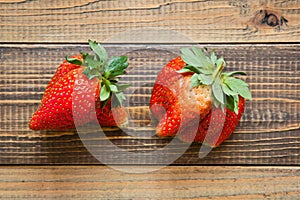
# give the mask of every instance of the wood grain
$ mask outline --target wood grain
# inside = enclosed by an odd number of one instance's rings
[[[254,99],[247,102],[246,111],[234,134],[218,148],[214,149],[209,155],[202,159],[199,158],[200,144],[194,144],[173,164],[218,164],[229,165],[233,164],[254,165],[300,165],[300,137],[299,133],[300,121],[300,103],[299,94],[300,88],[299,49],[300,45],[296,44],[283,45],[207,45],[208,49],[215,49],[218,55],[223,55],[226,60],[230,70],[241,70],[247,72],[247,76],[243,78],[250,84]],[[91,143],[95,151],[95,155],[103,155],[110,159],[109,147],[104,152],[100,147],[104,146],[105,137],[97,135],[94,131],[90,131],[87,138],[80,138],[75,131],[44,131],[38,132],[30,131],[27,125],[32,114],[38,106],[45,87],[50,79],[56,68],[66,55],[70,55],[81,50],[87,50],[87,46],[67,45],[0,45],[0,59],[2,63],[0,73],[0,164],[94,164],[99,163],[86,149],[82,141]],[[125,54],[130,57],[130,66],[127,74],[120,81],[132,83],[132,87],[127,92],[127,100],[126,105],[132,120],[128,128],[122,131],[116,130],[105,130],[107,137],[115,144],[128,151],[147,152],[162,148],[171,141],[153,136],[155,125],[150,121],[148,105],[149,100],[156,75],[165,63],[177,54],[182,45],[105,45],[110,55]],[[153,158],[153,164],[162,164],[162,162]],[[108,163],[115,163],[116,158],[112,158]]]
[[[216,167],[211,166],[205,167],[196,167],[192,166],[184,167],[167,167],[154,172],[131,174],[113,170],[104,166],[62,166],[52,167],[54,166],[36,167],[29,166],[25,167],[0,167],[0,198],[3,199],[181,199],[185,198],[190,199],[300,199],[300,171],[299,167]],[[131,166],[132,169],[138,171],[137,167]]]
[[[11,43],[86,43],[89,38],[100,41],[146,43],[174,43],[191,41],[203,43],[214,43],[273,42],[299,42],[300,18],[299,19],[300,4],[299,0],[284,1],[280,0],[264,0],[258,1],[242,0],[222,0],[218,1],[198,0],[171,0],[167,1],[159,0],[138,1],[134,0],[111,0],[107,1],[85,0],[49,1],[43,0],[33,1],[23,0],[0,0],[0,42]],[[269,15],[274,14],[279,21],[277,26],[273,19],[259,15],[261,10],[266,10]],[[288,21],[287,25],[279,22],[282,16]]]

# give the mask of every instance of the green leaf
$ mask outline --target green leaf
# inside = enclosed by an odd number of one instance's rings
[[[216,63],[217,59],[217,58],[214,51],[212,51],[210,55],[210,60],[211,58],[212,63]]]
[[[199,60],[193,53],[190,49],[186,48],[182,48],[181,51],[182,52],[181,57],[185,62],[186,63],[189,65],[191,65],[195,67],[200,67],[202,64],[200,60],[199,62]]]
[[[73,58],[66,56],[66,59],[69,63],[81,66],[82,65],[82,61],[75,58]]]
[[[200,73],[199,68],[195,67],[191,65],[186,65],[185,67],[180,70],[176,71],[179,73],[192,72],[199,74]]]
[[[239,75],[246,75],[246,73],[241,71],[234,71],[232,72],[226,72],[222,74],[228,76]]]
[[[98,57],[101,63],[103,64],[107,62],[108,56],[106,51],[104,47],[96,42],[96,41],[89,40],[88,42],[89,42],[90,47],[95,53]]]
[[[246,99],[252,100],[252,95],[250,89],[247,87],[241,87],[239,91],[239,94]]]
[[[208,68],[213,68],[213,66],[210,60],[206,55],[203,50],[200,49],[196,47],[192,47],[193,52],[187,48],[185,48],[181,49],[182,54],[181,55],[182,59],[189,65],[191,65],[195,67]]]
[[[198,58],[199,59],[200,59],[202,63],[202,67],[213,68],[213,64],[211,60],[210,60],[208,56],[206,56],[205,52],[198,48],[194,46],[193,45],[192,49],[195,54]]]
[[[194,72],[189,69],[184,67],[184,68],[181,69],[177,71],[177,73],[181,73]]]
[[[220,103],[216,98],[214,94],[211,95],[213,104],[217,109],[220,105]]]
[[[109,86],[111,91],[116,93],[117,92],[119,91],[116,85],[110,84]]]
[[[238,107],[239,99],[238,95],[234,95],[233,97],[234,101],[234,111],[237,115],[238,113]]]
[[[112,102],[112,107],[121,107],[123,103],[123,100],[127,99],[126,98],[123,92],[118,92],[120,93],[113,93]]]
[[[229,110],[234,111],[235,105],[234,101],[234,97],[232,96],[226,96],[226,106]]]
[[[221,85],[222,89],[225,94],[229,96],[237,95],[238,93],[233,91],[224,83],[222,84]]]
[[[114,69],[124,65],[126,62],[127,64],[127,57],[125,56],[112,56],[109,60],[107,64],[108,68],[110,69]]]
[[[224,83],[226,83],[229,87],[233,86],[234,87],[238,87],[242,85],[243,86],[247,86],[249,85],[245,82],[243,80],[232,77],[228,77],[224,79]]]
[[[83,72],[83,74],[85,74],[89,80],[94,79],[92,78],[98,77],[99,80],[101,80],[101,75],[98,71],[98,70],[94,68],[95,69],[91,69],[87,67]]]
[[[229,88],[235,92],[236,92],[240,95],[246,99],[252,99],[252,96],[247,83],[240,79],[237,79],[233,77],[230,77],[226,79],[225,78],[224,82]]]
[[[105,71],[108,76],[108,77],[112,77],[124,74],[125,72],[125,70],[128,66],[127,57],[125,56],[120,56],[118,57],[113,57],[108,61],[107,66],[105,70]]]
[[[238,95],[233,95],[235,96],[226,96],[226,106],[229,110],[234,111],[237,115],[238,113],[238,102],[239,100]]]
[[[100,95],[100,100],[103,101],[107,100],[110,96],[110,88],[109,88],[105,85],[104,84],[101,88]]]
[[[200,75],[199,73],[198,78],[202,84],[209,85],[211,85],[212,84],[214,80],[212,76],[201,74]]]
[[[117,83],[119,80],[119,78],[115,77],[111,77],[109,80],[114,83]]]
[[[103,112],[105,106],[107,105],[109,99],[108,99],[104,101],[102,101],[101,107]]]
[[[220,83],[217,81],[215,81],[212,85],[212,90],[214,97],[215,95],[216,100],[222,104],[224,104],[224,94],[221,87]]]
[[[84,60],[89,54],[86,52],[80,52],[80,53],[82,56]]]
[[[212,69],[204,68],[200,68],[199,71],[203,74],[208,75],[212,75],[213,74],[213,70]]]
[[[196,87],[200,85],[200,81],[198,79],[198,74],[193,74],[191,78],[190,87],[190,89],[194,89],[192,88]]]
[[[123,91],[131,86],[130,84],[121,84],[117,85],[119,91]]]
[[[121,105],[122,103],[122,101],[120,102],[116,94],[117,93],[112,93],[112,107],[115,108]]]
[[[221,66],[222,65],[226,66],[226,63],[224,59],[222,58],[224,57],[220,57],[216,62],[217,68]]]
[[[85,59],[84,60],[84,65],[90,68],[91,69],[98,69],[101,64],[100,61],[98,61],[95,55],[87,55]]]

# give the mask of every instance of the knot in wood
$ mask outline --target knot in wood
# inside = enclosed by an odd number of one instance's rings
[[[264,9],[260,9],[262,10],[257,11],[255,15],[249,22],[248,26],[251,26],[256,28],[257,31],[260,28],[269,27],[276,28],[276,30],[280,30],[284,24],[287,25],[288,20],[278,13],[278,12],[270,10]]]

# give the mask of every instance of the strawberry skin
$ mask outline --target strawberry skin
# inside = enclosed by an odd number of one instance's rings
[[[90,121],[91,106],[95,99],[96,88],[99,87],[99,81],[96,79],[88,80],[86,76],[82,74],[83,68],[78,68],[69,72],[55,83],[52,86],[49,90],[49,93],[42,99],[42,103],[38,110],[34,113],[30,122],[29,127],[33,130],[60,130],[71,129],[75,128],[74,119],[75,116],[80,117],[80,120],[76,119],[75,120],[81,122],[79,123],[84,124]],[[85,88],[80,95],[76,94],[74,97],[74,102],[76,102],[76,106],[73,111],[73,97],[74,85],[76,80],[80,80],[76,88]]]
[[[245,99],[239,95],[238,114],[226,108],[224,113],[221,108],[217,108],[212,110],[201,122],[194,121],[186,126],[184,128],[179,134],[179,138],[183,141],[191,143],[192,142],[203,142],[210,146],[214,148],[218,146],[225,140],[229,138],[234,131],[238,124],[244,112],[245,104]],[[190,133],[189,130],[198,125],[198,129],[196,135],[196,136]],[[225,115],[226,112],[226,117]]]
[[[108,126],[116,126],[121,127],[127,124],[128,120],[128,118],[126,110],[124,107],[115,107],[115,108],[111,106],[111,98],[103,108],[102,103],[99,99],[96,102],[96,114],[98,122],[100,125],[101,126],[107,127]]]
[[[188,122],[196,117],[204,118],[209,112],[211,108],[212,104],[210,96],[210,91],[209,87],[204,86],[200,86],[196,88],[190,89],[190,83],[191,73],[178,74],[176,70],[182,69],[186,64],[181,58],[182,57],[177,57],[169,62],[161,71],[158,75],[155,83],[150,101],[150,107],[152,115],[160,121],[156,129],[157,135],[161,137],[167,137],[176,135],[180,127],[180,124],[184,124]]]
[[[65,60],[64,60],[62,64],[58,67],[55,73],[48,84],[44,92],[44,96],[48,95],[50,90],[51,90],[52,86],[57,82],[69,72],[75,69],[80,68],[80,66],[75,64],[72,64]],[[79,55],[73,56],[70,57],[75,58],[79,60],[82,60],[82,56],[80,53]]]
[[[176,133],[178,131],[182,116],[182,114],[178,100],[177,96],[171,89],[172,85],[179,80],[182,76],[175,71],[181,69],[185,64],[179,56],[169,62],[160,72],[157,77],[153,89],[150,101],[150,108],[152,115],[160,121],[157,127],[157,135],[163,137],[174,136]]]

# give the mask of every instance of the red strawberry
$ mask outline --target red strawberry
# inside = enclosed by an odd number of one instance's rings
[[[116,107],[112,107],[111,102],[111,98],[104,107],[101,102],[100,100],[96,101],[96,115],[99,123],[101,127],[102,126],[106,127],[107,126],[116,126],[120,127],[125,125],[127,122],[128,118],[127,113],[124,107],[119,107],[121,106]]]
[[[190,89],[190,86],[192,73],[179,74],[176,70],[182,69],[186,65],[184,61],[179,57],[169,62],[162,70],[158,75],[154,86],[150,102],[151,111],[154,116],[160,120],[156,130],[158,136],[166,137],[167,136],[174,136],[178,131],[180,124],[185,123],[197,117],[202,119],[208,114],[210,110],[212,105],[212,101],[210,97],[210,88],[202,85],[200,85],[197,87]]]
[[[123,56],[119,57],[113,57],[107,61],[107,54],[104,48],[95,42],[89,41],[90,46],[96,55],[90,55],[87,53],[82,53],[82,55],[72,57],[67,59],[70,64],[66,62],[59,66],[55,74],[47,87],[39,108],[33,115],[29,125],[32,130],[62,130],[75,128],[74,119],[77,125],[83,125],[90,122],[94,113],[96,113],[99,122],[101,126],[114,126],[124,124],[127,120],[127,114],[125,110],[122,106],[122,101],[124,98],[123,90],[129,85],[125,84],[117,84],[118,81],[117,76],[124,74],[124,70],[128,67],[127,57]]]
[[[95,78],[89,81],[86,76],[82,74],[83,70],[82,68],[77,68],[67,73],[64,77],[60,78],[57,82],[53,84],[47,95],[42,99],[42,104],[39,108],[33,115],[29,125],[31,129],[36,130],[56,129],[58,130],[75,128],[73,115],[73,111],[75,113],[74,117],[80,117],[81,124],[87,124],[90,120],[90,115],[88,114],[92,112],[91,106],[95,99],[96,88],[99,87],[99,80]],[[80,106],[75,107],[75,110],[73,110],[73,97],[74,85],[76,80],[81,80],[77,87],[85,88],[85,90],[82,90],[82,95],[76,95],[76,102],[80,102]]]
[[[223,72],[225,65],[225,61],[221,58],[217,59],[213,51],[208,57],[205,52],[193,46],[192,51],[188,49],[182,49],[182,55],[169,62],[162,70],[158,76],[154,86],[150,102],[150,108],[153,116],[160,120],[156,130],[158,136],[173,136],[180,132],[179,137],[186,141],[208,142],[211,146],[217,146],[227,138],[228,138],[238,124],[244,110],[244,98],[251,99],[251,94],[247,84],[243,81],[232,76],[238,74],[244,75],[244,72],[231,72],[227,73]],[[196,130],[200,123],[195,139],[190,130]],[[220,135],[219,140],[215,135]],[[225,128],[222,127],[225,122]]]
[[[48,94],[52,87],[59,79],[63,77],[69,72],[75,69],[80,68],[80,66],[75,64],[73,64],[65,60],[57,69],[55,73],[48,84],[45,90],[44,95],[44,96]],[[82,56],[80,53],[79,55],[73,56],[70,57],[78,60],[82,60]]]
[[[183,141],[188,142],[202,142],[212,147],[217,147],[233,133],[237,125],[243,114],[245,105],[245,99],[239,95],[238,114],[234,112],[227,108],[226,107],[224,113],[221,108],[216,108],[211,111],[200,123],[198,121],[194,121],[188,124],[181,130],[179,134],[179,138]],[[189,131],[194,129],[194,127],[198,127],[197,131],[196,136]]]

